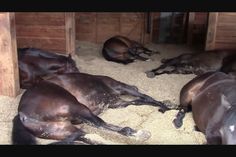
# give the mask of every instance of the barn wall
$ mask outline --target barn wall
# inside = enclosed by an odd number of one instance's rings
[[[153,42],[158,42],[159,36],[159,31],[160,17],[160,12],[153,12],[152,15],[152,38]]]
[[[188,23],[188,44],[189,44],[196,45],[194,44],[200,45],[198,44],[204,45],[205,43],[206,34],[207,30],[207,26],[208,12],[191,12],[190,14],[189,12]]]
[[[236,13],[228,13],[220,12],[222,13],[218,13],[218,18],[216,28],[215,45],[215,49],[236,49]]]
[[[150,35],[146,33],[145,29],[146,27],[145,25],[146,17],[144,13],[138,13],[140,12],[133,13],[117,12],[119,13],[114,12],[110,13],[110,12],[103,13],[99,12],[90,12],[88,13],[80,12],[75,14],[76,22],[76,39],[82,41],[87,41],[97,43],[102,43],[109,38],[115,35],[123,35],[140,42],[145,43],[150,41]]]
[[[0,56],[0,95],[2,95],[14,97],[18,95],[20,91],[19,80],[19,74],[17,56],[16,43],[15,22],[15,17],[14,13],[4,12],[6,13],[1,12],[3,13],[0,13],[0,50],[1,55]]]
[[[53,51],[61,53],[70,53],[74,50],[68,48],[68,44],[69,36],[65,34],[69,32],[66,30],[70,28],[66,27],[70,25],[67,24],[66,15],[69,13],[57,12],[29,12],[25,13],[17,12],[16,14],[15,12],[16,27],[17,45],[19,48],[26,47],[30,47],[41,48],[46,50]],[[74,31],[70,31],[71,33]],[[70,51],[70,52],[66,52],[66,51]]]
[[[195,12],[194,28],[194,33],[193,40],[194,42],[203,43],[205,42],[206,33],[207,27],[207,23],[208,13],[206,12]]]

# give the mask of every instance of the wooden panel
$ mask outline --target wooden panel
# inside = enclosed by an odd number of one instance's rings
[[[28,25],[17,25],[16,29],[17,35],[17,36],[24,37],[22,36],[29,37],[40,37],[45,38],[43,37],[54,38],[64,38],[65,36],[65,26],[46,26],[48,27],[43,26],[39,26],[33,25],[34,26]]]
[[[76,38],[77,40],[81,40],[93,42],[96,42],[96,13],[91,12],[87,13],[80,12],[75,14],[76,24]]]
[[[27,47],[42,48],[50,51],[54,51],[60,53],[65,53],[66,49],[65,45],[66,41],[65,39],[59,39],[61,38],[56,39],[46,38],[31,38],[25,37],[27,38],[22,37],[18,37],[17,39],[17,43],[19,46],[20,47]]]
[[[144,38],[144,37],[142,33],[144,32],[144,18],[143,13],[123,13],[122,15],[121,13],[120,26],[120,31],[121,35],[127,36],[128,37],[133,40],[135,40],[142,43]]]
[[[219,23],[223,24],[228,23],[226,24],[230,23],[234,23],[235,25],[236,21],[236,13],[219,13],[219,18],[218,16],[219,20],[218,18]]]
[[[236,13],[218,12],[220,13],[210,13],[211,17],[214,21],[215,22],[207,27],[209,27],[208,30],[211,26],[214,30],[215,29],[211,34],[207,34],[207,39],[215,38],[211,41],[211,42],[210,46],[206,47],[206,50],[223,49],[236,49]],[[210,20],[209,18],[209,22],[211,22]],[[208,44],[207,42],[206,46]],[[218,16],[215,15],[217,14]]]
[[[188,22],[188,26],[187,39],[187,43],[190,45],[204,45],[205,43],[205,38],[207,30],[207,23],[208,13],[206,12],[191,12],[189,13]]]
[[[206,25],[207,23],[206,24],[207,18],[208,13],[206,12],[195,12],[195,16],[194,23],[196,25]]]
[[[97,43],[102,43],[109,38],[115,35],[116,35],[120,34],[120,14],[118,13],[97,13],[97,34]]]
[[[194,21],[195,17],[195,13],[194,12],[190,12],[189,15],[188,25],[187,40],[187,44],[191,45],[192,44],[193,36]]]
[[[153,42],[157,43],[158,41],[159,34],[159,30],[160,16],[160,12],[152,12],[152,42]]]
[[[109,38],[115,35],[122,35],[127,36],[133,40],[142,41],[143,38],[148,38],[142,34],[144,30],[143,24],[144,25],[143,13],[128,13],[124,12],[122,13],[110,12],[100,13],[102,12],[97,13],[95,12],[89,13],[85,13],[81,12],[83,13],[76,13],[76,38],[77,40],[94,42],[98,43],[102,43]]]
[[[50,51],[54,51],[58,53],[68,54],[69,53],[74,53],[75,49],[75,30],[74,13],[54,12],[29,12],[25,13],[17,12],[16,15],[16,25],[17,47],[32,47],[44,49]]]
[[[49,12],[51,13],[41,12],[29,12],[21,13],[17,12],[15,15],[16,21],[16,25],[38,25],[55,26],[64,26],[65,24],[65,20],[64,15],[66,13]]]
[[[215,47],[215,43],[216,31],[217,27],[216,29],[218,17],[218,13],[209,13],[208,26],[207,35],[206,39],[205,50],[213,50]]]
[[[217,44],[216,42],[214,49],[224,49],[231,50],[235,50],[236,48],[235,42],[233,43],[227,43],[229,42],[226,43],[222,42],[218,42]]]
[[[66,38],[66,53],[69,54],[74,54],[75,52],[75,13],[65,13],[65,22]]]
[[[19,93],[19,88],[20,90],[19,83],[19,75],[17,58],[16,41],[15,24],[15,20],[14,13],[0,13],[0,54],[0,95],[12,96],[13,97],[17,96]]]

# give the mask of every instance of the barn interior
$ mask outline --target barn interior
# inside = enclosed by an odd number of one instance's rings
[[[160,101],[170,101],[178,106],[179,102],[179,94],[181,89],[185,84],[197,75],[191,74],[186,75],[180,74],[165,74],[152,78],[148,78],[144,72],[158,67],[161,63],[161,59],[166,58],[174,57],[184,53],[196,53],[202,51],[220,49],[235,49],[235,30],[234,25],[236,17],[236,13],[222,12],[218,13],[204,12],[127,12],[108,13],[98,12],[54,12],[31,12],[23,13],[19,12],[11,13],[0,13],[0,44],[1,48],[0,65],[0,122],[1,126],[0,131],[1,135],[0,140],[0,144],[11,144],[12,124],[12,120],[17,113],[17,108],[21,97],[25,90],[19,88],[19,76],[17,56],[17,48],[30,47],[38,48],[65,55],[71,54],[81,72],[90,74],[105,75],[128,84],[137,86],[141,92],[146,94]],[[191,112],[187,113],[182,127],[178,129],[175,128],[172,122],[178,110],[171,110],[161,114],[158,110],[158,107],[143,105],[137,106],[131,105],[127,107],[116,109],[108,109],[98,116],[107,122],[124,127],[128,126],[138,130],[145,130],[151,133],[150,139],[140,139],[132,137],[126,137],[113,132],[93,127],[86,124],[79,126],[88,132],[89,138],[107,144],[205,144],[206,140],[204,134],[195,130],[195,126]],[[152,56],[149,61],[138,61],[125,65],[105,60],[101,53],[104,41],[115,35],[122,35],[141,43],[150,49],[161,52]],[[47,144],[53,140],[38,139],[39,144]]]

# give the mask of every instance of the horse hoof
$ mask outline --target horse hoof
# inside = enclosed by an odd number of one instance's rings
[[[161,108],[157,110],[160,111],[158,112],[165,113],[166,110],[165,110]]]
[[[136,136],[137,139],[140,140],[144,141],[148,140],[151,136],[151,133],[149,131],[143,130],[139,130],[138,132],[133,135]]]
[[[174,119],[173,122],[173,123],[176,128],[180,128],[181,127],[183,123],[179,120],[178,119]]]
[[[132,136],[136,131],[129,127],[125,127],[123,128],[119,131],[118,132],[123,135],[128,136]]]
[[[148,60],[144,60],[148,62],[149,61],[151,61],[151,59],[146,59]]]
[[[151,71],[147,71],[149,72],[146,72],[146,76],[149,78],[154,78],[155,77],[155,73]]]

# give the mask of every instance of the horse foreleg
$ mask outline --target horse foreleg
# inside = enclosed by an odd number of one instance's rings
[[[129,127],[122,127],[107,123],[97,116],[93,114],[90,110],[84,110],[82,114],[80,114],[80,118],[81,118],[88,122],[93,124],[94,125],[99,128],[103,128],[108,130],[113,131],[126,136],[139,136],[143,138],[148,138],[150,137],[150,133],[146,131],[147,132],[143,131],[137,131]]]

